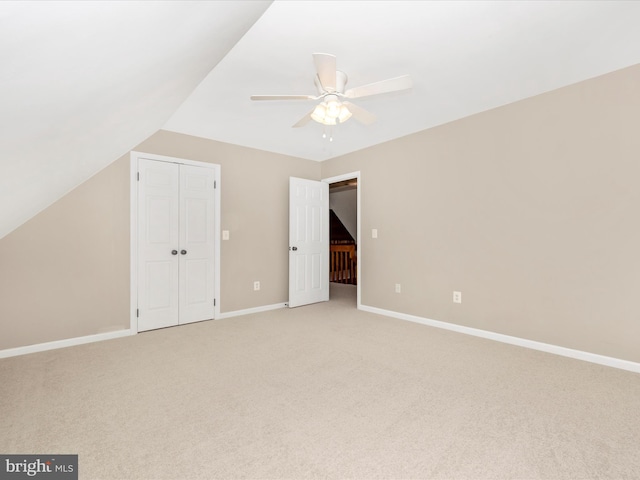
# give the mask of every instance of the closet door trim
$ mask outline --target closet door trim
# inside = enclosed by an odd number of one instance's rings
[[[138,241],[137,235],[138,217],[138,159],[144,159],[153,160],[215,169],[216,187],[214,191],[215,204],[214,209],[214,297],[215,301],[214,308],[214,319],[220,318],[220,306],[221,302],[220,291],[220,240],[221,210],[220,206],[221,190],[221,166],[216,164],[154,154],[132,151],[130,155],[130,293],[130,329],[132,334],[137,333],[138,295],[137,287],[138,283],[138,255],[137,251]]]

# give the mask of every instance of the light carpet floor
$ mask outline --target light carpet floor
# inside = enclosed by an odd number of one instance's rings
[[[378,479],[640,479],[640,375],[355,310],[355,287],[335,285],[330,302],[148,332],[131,337],[0,360],[0,453],[78,453],[81,479]]]

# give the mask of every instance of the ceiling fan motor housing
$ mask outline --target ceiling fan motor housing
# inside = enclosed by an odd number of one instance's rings
[[[335,90],[328,88],[323,88],[320,79],[317,74],[314,79],[314,83],[317,89],[319,95],[324,95],[334,93],[344,94],[348,78],[344,72],[340,71],[336,71],[336,79]]]

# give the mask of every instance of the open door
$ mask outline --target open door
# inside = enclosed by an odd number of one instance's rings
[[[290,177],[289,230],[289,307],[295,307],[329,300],[329,183]]]

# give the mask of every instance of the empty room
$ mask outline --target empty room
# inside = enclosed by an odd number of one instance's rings
[[[367,1],[0,1],[0,478],[119,479],[632,479],[640,476],[640,99],[640,1]]]

